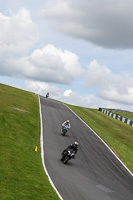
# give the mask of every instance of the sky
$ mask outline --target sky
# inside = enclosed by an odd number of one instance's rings
[[[50,95],[50,98],[74,105],[85,107],[98,109],[99,107],[106,108],[113,108],[127,110],[133,112],[133,0],[41,0],[0,0],[0,83],[6,84],[15,87],[33,92],[37,94],[45,96],[48,91]]]

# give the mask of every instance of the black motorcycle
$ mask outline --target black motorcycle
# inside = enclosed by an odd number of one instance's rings
[[[68,164],[67,163],[72,157],[74,159],[75,158],[75,154],[74,150],[70,149],[69,150],[65,150],[63,151],[61,161],[63,161],[64,164]]]
[[[49,93],[47,93],[46,96],[47,99],[49,97]]]

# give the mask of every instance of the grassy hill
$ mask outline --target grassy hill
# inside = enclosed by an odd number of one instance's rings
[[[0,85],[0,200],[15,200],[19,199],[24,200],[38,200],[55,200],[59,199],[57,195],[51,186],[45,173],[43,167],[41,158],[40,145],[40,122],[39,111],[38,98],[35,94],[18,89],[1,84]],[[37,145],[37,152],[34,150]]]
[[[15,88],[1,84],[0,85],[0,164],[0,200],[12,200],[16,199],[27,200],[31,199],[34,200],[55,200],[59,199],[57,195],[51,186],[45,173],[43,167],[41,158],[40,145],[40,122],[39,111],[38,98],[35,94]],[[84,108],[76,106],[68,105],[71,109],[79,115],[95,132],[99,134],[102,139],[107,143],[133,173],[133,127],[130,126],[112,118],[102,113],[95,109]],[[37,146],[38,151],[36,153],[35,148]]]

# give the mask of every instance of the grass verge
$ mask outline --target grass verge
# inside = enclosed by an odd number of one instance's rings
[[[27,200],[51,200],[55,200],[59,199],[56,193],[51,186],[45,173],[43,167],[41,158],[40,145],[40,122],[39,111],[38,98],[35,94],[1,84],[0,85],[0,200],[12,200],[16,199]],[[34,150],[37,145],[37,152]]]
[[[122,122],[112,118],[95,109],[84,108],[82,107],[74,106],[67,104],[65,104],[69,107],[79,116],[106,142],[117,155],[129,169],[133,174],[133,127],[130,126]]]

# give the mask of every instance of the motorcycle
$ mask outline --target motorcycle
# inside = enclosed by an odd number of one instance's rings
[[[47,99],[49,97],[49,93],[47,93],[46,96]]]
[[[63,161],[64,164],[68,164],[67,163],[72,157],[74,159],[75,158],[75,154],[73,150],[69,149],[71,150],[65,150],[63,151],[61,161]]]
[[[68,132],[69,128],[65,126],[64,126],[61,131],[61,133],[64,137],[67,132]]]

